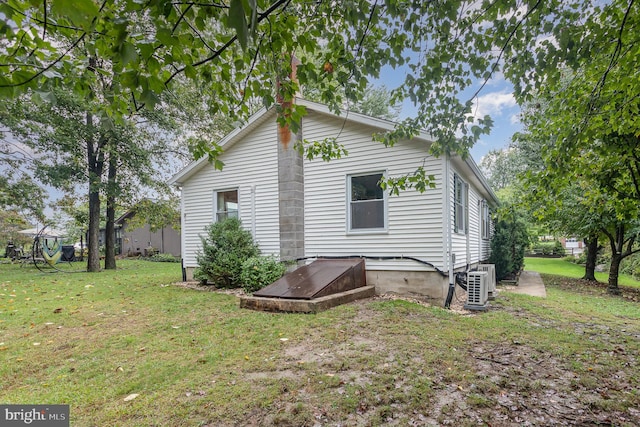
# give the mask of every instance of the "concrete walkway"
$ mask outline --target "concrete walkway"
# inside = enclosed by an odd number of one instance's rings
[[[518,285],[510,289],[504,291],[546,298],[546,290],[543,282],[538,272],[528,271],[522,271],[519,278]]]

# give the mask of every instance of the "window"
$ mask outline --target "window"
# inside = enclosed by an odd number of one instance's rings
[[[216,192],[216,221],[219,222],[227,218],[238,218],[238,195],[237,190],[230,190],[228,191],[222,191]]]
[[[489,207],[486,201],[487,200],[483,200],[481,204],[481,213],[480,211],[481,219],[481,234],[482,238],[486,240],[490,239],[490,214]]]
[[[348,176],[349,230],[353,231],[364,230],[382,230],[386,229],[385,206],[386,201],[385,194],[379,183],[384,174],[377,172],[376,174],[353,176]]]
[[[456,174],[454,174],[454,229],[456,233],[466,234],[467,228],[468,190],[468,185]]]

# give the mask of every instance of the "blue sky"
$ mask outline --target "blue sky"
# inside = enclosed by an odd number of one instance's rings
[[[490,80],[476,99],[474,113],[475,117],[483,117],[488,114],[492,117],[494,124],[490,135],[483,135],[470,151],[474,160],[479,164],[483,156],[492,150],[505,148],[509,145],[512,135],[516,132],[520,131],[522,127],[519,120],[520,108],[517,104],[513,95],[513,87],[501,75],[497,75],[494,79]],[[398,70],[385,69],[379,80],[372,83],[376,85],[385,85],[389,90],[400,84],[404,76],[402,72]],[[402,108],[399,119],[410,117],[416,110],[410,101],[405,101],[402,105]]]

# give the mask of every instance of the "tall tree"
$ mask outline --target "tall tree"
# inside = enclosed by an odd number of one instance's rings
[[[295,131],[306,111],[292,101],[300,86],[314,81],[322,101],[337,111],[347,102],[359,103],[371,78],[378,78],[384,66],[393,68],[405,78],[400,86],[392,89],[392,99],[410,99],[416,106],[416,113],[388,133],[375,138],[388,145],[424,130],[435,138],[430,154],[468,153],[468,148],[492,127],[490,117],[472,118],[473,100],[500,72],[513,83],[520,104],[542,94],[552,105],[544,133],[553,144],[546,153],[562,168],[594,142],[610,134],[640,135],[636,100],[640,92],[636,71],[640,68],[635,40],[640,28],[640,4],[634,0],[613,0],[601,4],[588,0],[461,0],[422,2],[399,0],[372,1],[232,0],[217,3],[116,1],[97,4],[94,0],[15,0],[0,4],[0,17],[4,34],[0,56],[0,96],[14,97],[20,91],[35,90],[48,99],[52,87],[62,84],[80,96],[96,96],[95,86],[99,80],[108,81],[109,91],[102,97],[107,107],[103,117],[118,121],[143,108],[153,108],[179,77],[205,82],[217,96],[209,110],[236,119],[245,119],[257,100],[268,106],[276,104],[279,122]],[[425,190],[435,180],[419,168],[403,183]],[[202,139],[193,144],[194,155],[216,157],[220,148]],[[300,60],[296,80],[284,78],[292,73],[289,57],[294,52]]]
[[[87,267],[89,271],[98,271],[100,267],[99,238],[102,196],[107,200],[106,263],[105,268],[115,268],[113,229],[115,210],[120,199],[130,198],[142,188],[153,188],[158,181],[156,164],[166,160],[163,156],[168,139],[160,134],[167,129],[166,122],[161,116],[145,110],[139,116],[125,121],[111,122],[102,115],[101,103],[82,100],[72,93],[56,89],[53,93],[56,102],[35,102],[34,98],[23,96],[10,105],[14,118],[10,126],[13,131],[12,137],[29,147],[33,154],[33,167],[39,179],[70,194],[75,193],[78,187],[88,189],[88,254]],[[148,122],[141,125],[139,119],[143,119]]]
[[[87,80],[75,82],[74,92],[90,93],[93,80],[105,75],[112,81],[111,116],[123,117],[140,107],[156,105],[162,94],[179,75],[206,81],[218,95],[214,111],[243,119],[250,111],[250,102],[260,100],[269,107],[278,100],[273,76],[289,75],[290,65],[282,56],[295,52],[302,62],[297,71],[300,84],[315,82],[323,102],[338,110],[346,100],[357,103],[363,96],[370,78],[377,78],[385,65],[395,68],[405,76],[402,86],[393,89],[393,99],[411,99],[418,112],[380,140],[389,144],[423,130],[435,136],[432,153],[465,152],[491,124],[490,119],[470,120],[473,99],[501,70],[515,82],[518,92],[525,96],[529,88],[537,88],[558,75],[556,63],[574,66],[600,43],[609,43],[612,29],[633,30],[617,11],[627,4],[619,0],[594,8],[590,0],[520,1],[516,0],[425,2],[355,0],[349,2],[285,0],[231,0],[219,3],[133,2],[116,1],[97,4],[92,0],[55,0],[48,2],[17,0],[1,5],[7,38],[0,59],[0,66],[8,70],[0,79],[0,91],[9,96],[28,87],[46,93],[51,85],[64,82],[79,69],[87,69],[87,57],[94,55],[104,61],[84,73]],[[305,111],[291,102],[299,83],[284,79],[277,87],[284,102],[279,110],[281,120],[295,127]],[[611,24],[605,29],[597,17],[606,14]],[[577,46],[583,39],[589,43],[586,49]],[[209,153],[206,144],[198,152]]]
[[[33,240],[30,237],[20,233],[19,232],[29,227],[29,222],[14,209],[7,209],[9,210],[0,209],[0,244],[5,244],[12,243],[14,247],[19,248]],[[7,257],[8,253],[5,253],[5,257]]]

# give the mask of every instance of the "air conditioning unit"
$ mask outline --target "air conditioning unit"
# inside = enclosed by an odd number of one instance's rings
[[[496,283],[497,285],[496,276],[495,264],[479,264],[477,268],[480,271],[486,271],[488,274],[488,300],[494,300],[496,295]]]
[[[485,271],[473,271],[467,273],[467,302],[464,306],[465,309],[472,310],[486,310],[488,306],[488,273]]]

